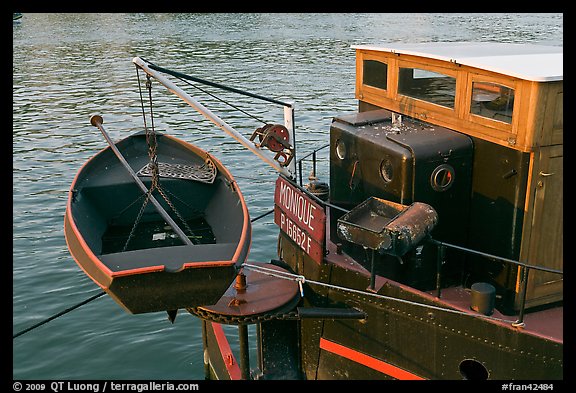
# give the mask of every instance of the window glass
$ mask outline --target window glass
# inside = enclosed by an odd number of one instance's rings
[[[514,89],[496,83],[488,82],[473,82],[472,91],[471,113],[476,115],[504,122],[510,124],[512,120],[512,116],[514,99]]]
[[[368,85],[382,89],[387,90],[387,64],[379,61],[373,60],[363,60],[363,84]]]
[[[398,92],[403,95],[415,98],[453,109],[455,100],[456,82],[455,78],[441,73],[415,68],[407,68],[401,67],[399,70]]]

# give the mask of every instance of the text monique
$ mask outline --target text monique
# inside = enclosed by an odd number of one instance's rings
[[[315,230],[312,224],[316,207],[311,204],[310,201],[305,198],[285,183],[281,183],[280,186],[279,203],[285,208],[292,213],[295,218],[308,227],[311,231]]]

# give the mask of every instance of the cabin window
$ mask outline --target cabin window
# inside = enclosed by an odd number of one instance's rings
[[[473,114],[510,124],[512,121],[512,116],[514,100],[514,89],[492,82],[473,82],[472,87],[471,107],[470,112]]]
[[[403,95],[418,99],[453,109],[455,104],[456,84],[456,78],[440,73],[417,68],[407,68],[401,67],[399,71],[398,92]]]
[[[363,84],[371,86],[385,90],[387,89],[387,82],[388,64],[375,60],[363,60]]]

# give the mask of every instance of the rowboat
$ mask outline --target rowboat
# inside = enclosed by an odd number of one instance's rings
[[[75,261],[86,274],[128,312],[133,314],[162,311],[173,311],[182,308],[215,303],[232,283],[248,254],[251,242],[251,225],[245,201],[232,175],[216,158],[199,148],[167,134],[155,132],[154,156],[158,169],[155,176],[151,164],[149,135],[142,130],[103,149],[84,164],[75,177],[69,191],[64,226],[67,246]]]

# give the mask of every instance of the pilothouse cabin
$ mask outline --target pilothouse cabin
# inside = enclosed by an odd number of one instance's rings
[[[533,265],[561,271],[563,265],[563,47],[491,43],[424,43],[389,46],[356,45],[356,97],[359,101],[359,113],[334,118],[331,128],[331,201],[349,209],[370,197],[377,197],[400,203],[425,202],[437,209],[439,222],[431,237],[445,242]],[[495,285],[503,308],[518,309],[523,285],[524,267],[467,256],[457,264],[444,267],[456,277],[469,283],[485,281]],[[527,308],[563,301],[563,283],[561,274],[531,269],[525,304]],[[404,280],[408,284],[427,289],[427,282],[414,278]],[[397,132],[384,129],[381,122],[390,119]],[[422,271],[422,278],[432,276],[434,269]]]

